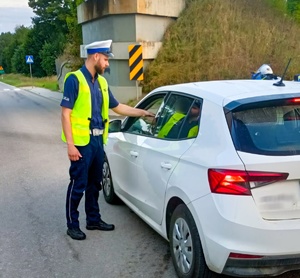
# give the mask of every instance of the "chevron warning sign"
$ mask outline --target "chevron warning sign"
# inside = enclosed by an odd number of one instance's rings
[[[142,49],[142,45],[130,45],[128,46],[129,58],[130,76],[130,80],[143,80],[143,64]]]

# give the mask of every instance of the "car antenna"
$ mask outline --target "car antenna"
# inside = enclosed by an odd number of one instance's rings
[[[277,86],[285,86],[285,84],[283,82],[283,78],[284,78],[288,68],[291,61],[291,58],[290,58],[283,74],[280,80],[280,81],[277,82],[272,85]]]

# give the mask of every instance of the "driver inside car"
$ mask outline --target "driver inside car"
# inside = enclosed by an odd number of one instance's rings
[[[158,138],[188,138],[195,137],[198,133],[198,126],[200,111],[200,101],[195,101],[189,111],[188,109],[190,106],[190,101],[182,101],[178,107],[178,112],[175,112],[167,122],[161,129],[158,134]]]

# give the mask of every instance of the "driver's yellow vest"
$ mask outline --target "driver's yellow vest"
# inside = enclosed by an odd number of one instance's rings
[[[186,116],[185,114],[176,112],[177,113],[174,113],[164,126],[161,128],[157,136],[159,138],[165,138],[168,134],[174,125],[178,122],[184,117]]]
[[[176,124],[186,116],[185,114],[180,113],[176,112],[178,113],[174,113],[164,126],[162,127],[157,136],[159,138],[165,138],[171,130],[174,125]],[[199,127],[198,125],[193,127],[189,130],[187,137],[188,138],[196,137],[198,133]]]
[[[84,146],[88,144],[90,140],[90,121],[92,117],[92,113],[91,94],[89,86],[83,74],[80,70],[73,72],[67,73],[65,80],[69,75],[74,74],[77,78],[79,82],[79,87],[78,96],[75,103],[71,113],[71,125],[74,145],[80,146]],[[102,118],[104,125],[103,139],[103,143],[106,144],[107,142],[109,122],[109,102],[108,85],[106,79],[100,75],[98,75],[98,80],[102,94]],[[66,142],[66,140],[63,130],[61,137],[64,142]]]
[[[198,124],[197,126],[192,127],[189,131],[187,138],[196,137],[198,133],[199,128]]]

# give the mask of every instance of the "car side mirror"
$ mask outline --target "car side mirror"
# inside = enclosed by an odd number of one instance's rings
[[[118,132],[122,131],[121,130],[121,125],[122,121],[120,119],[117,119],[110,121],[109,126],[109,133]]]

